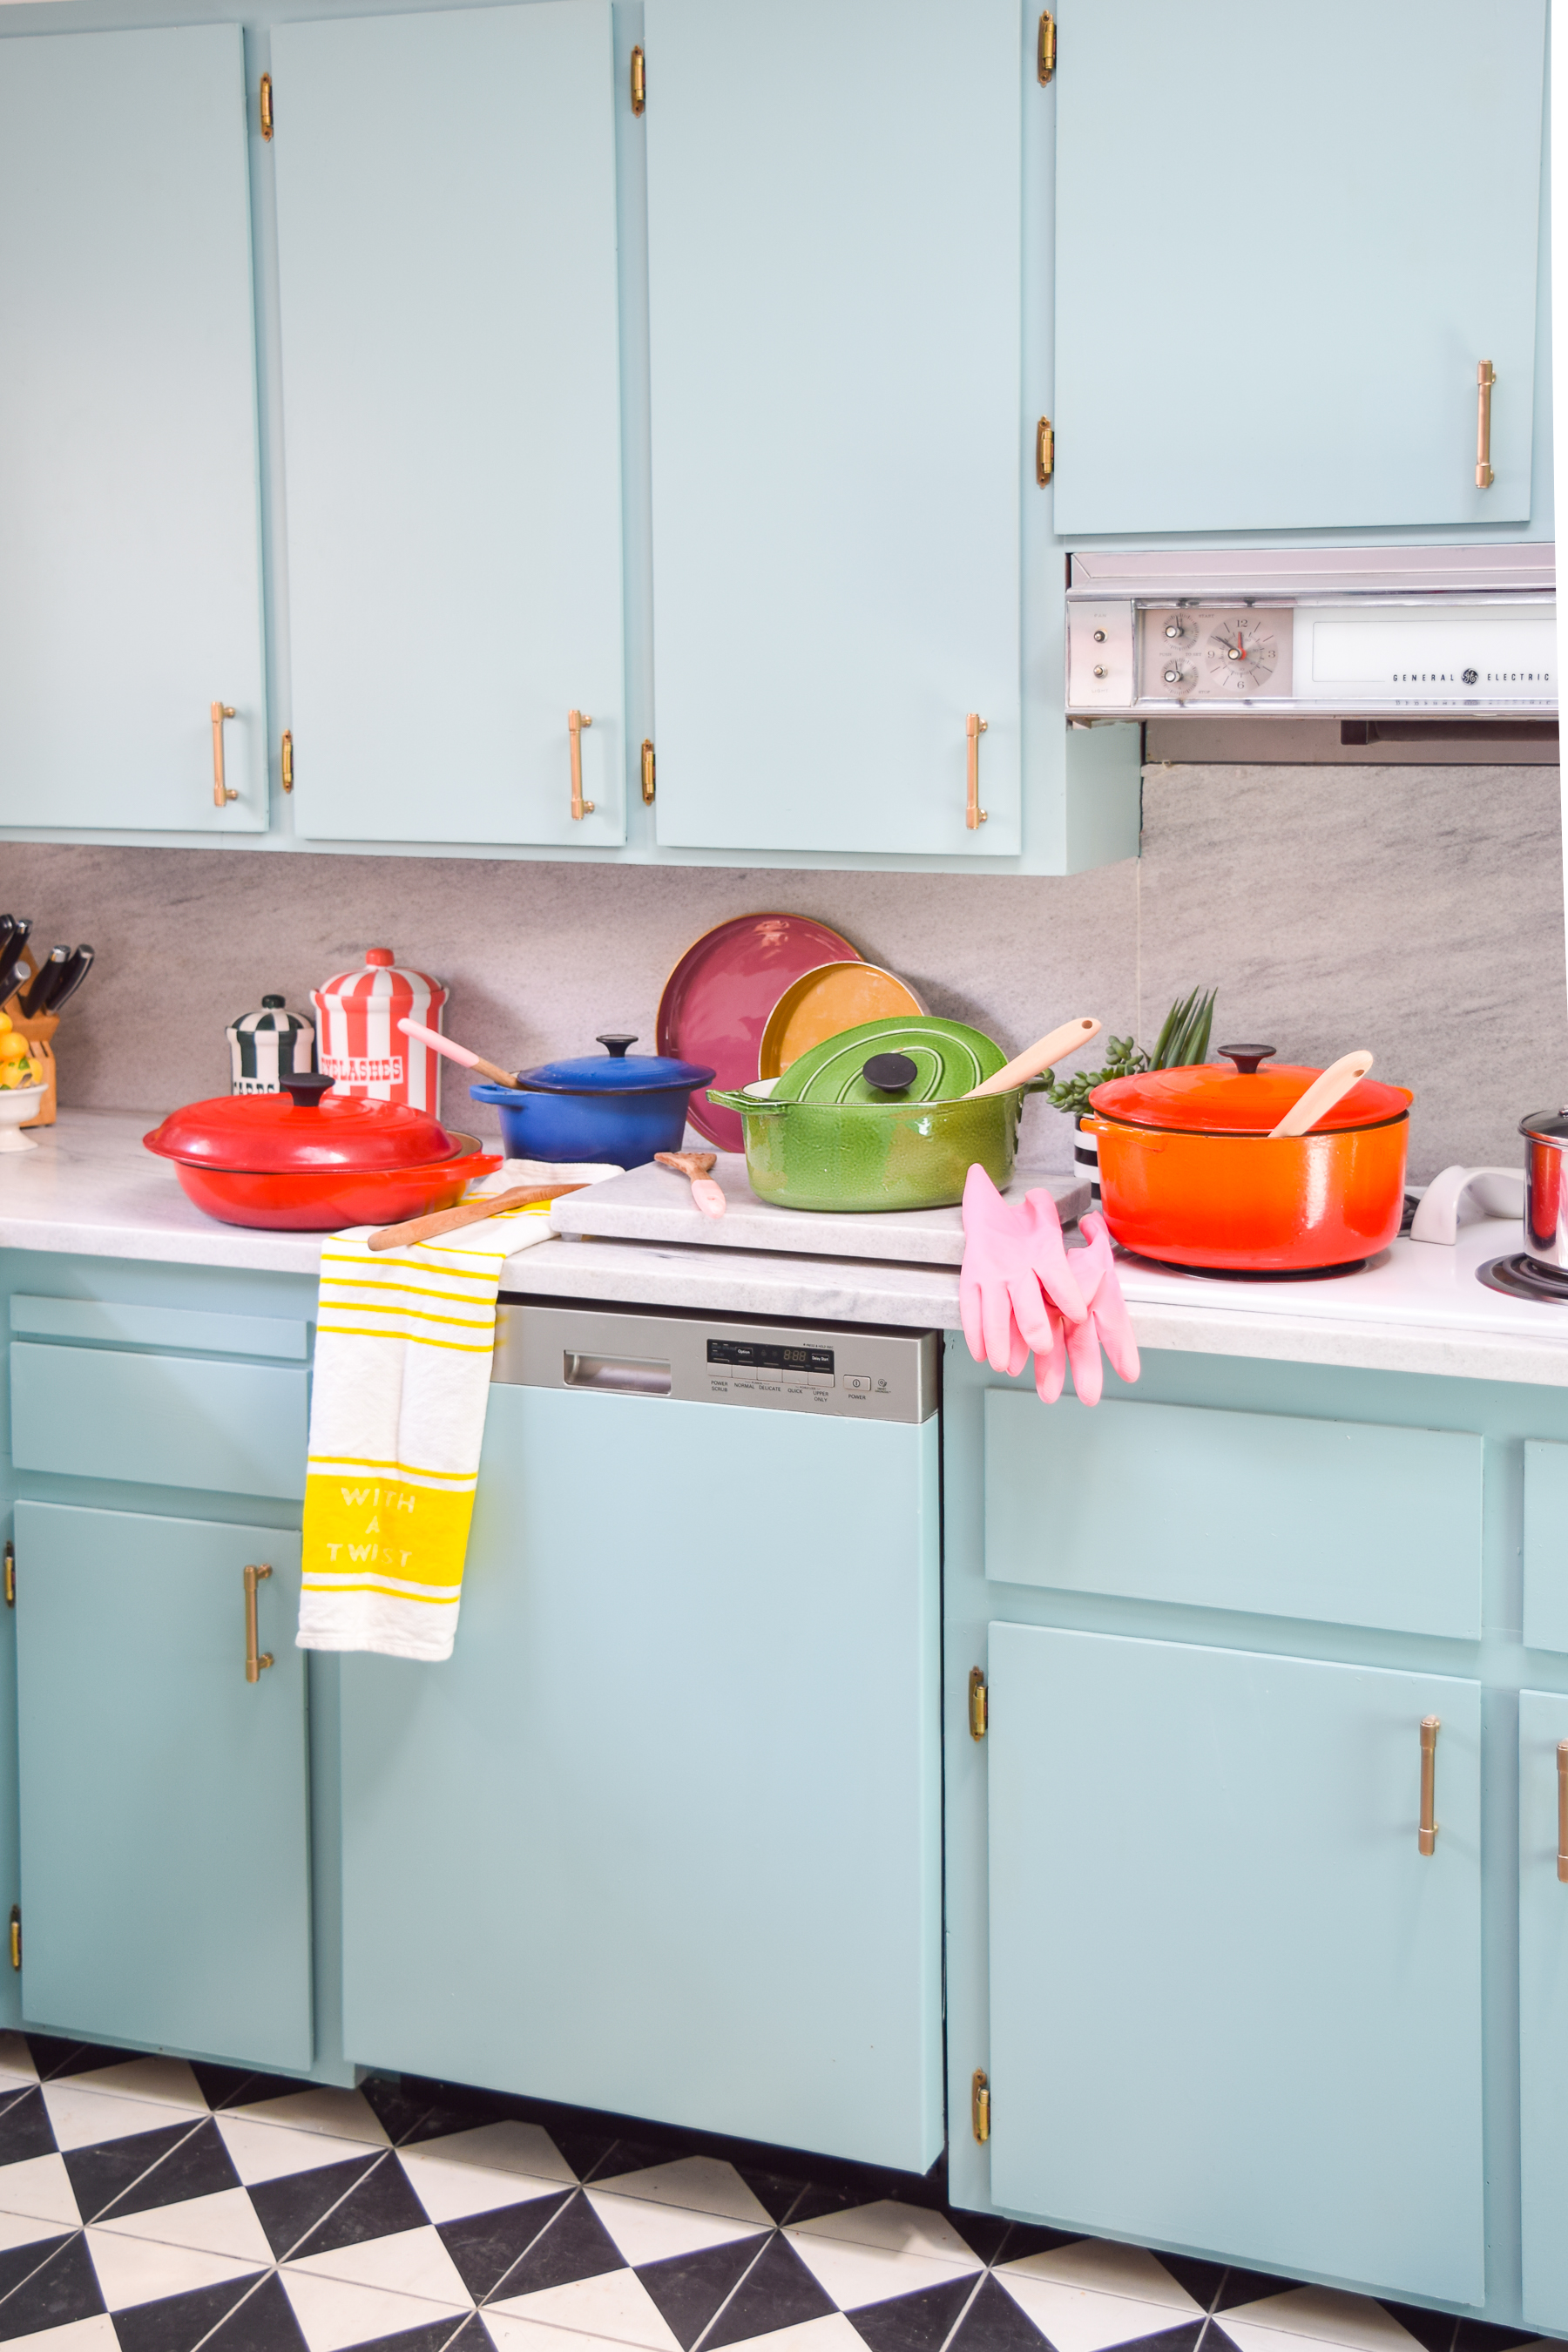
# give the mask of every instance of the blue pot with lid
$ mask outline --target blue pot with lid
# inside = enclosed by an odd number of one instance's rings
[[[556,1061],[519,1074],[515,1087],[485,1083],[470,1086],[472,1099],[497,1106],[507,1158],[567,1162],[592,1161],[631,1167],[649,1162],[658,1152],[681,1150],[690,1093],[714,1077],[714,1069],[665,1056],[635,1056],[628,1052],[636,1035],[607,1032],[597,1038],[606,1054]]]

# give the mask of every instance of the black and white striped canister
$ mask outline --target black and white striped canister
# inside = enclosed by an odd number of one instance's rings
[[[226,1030],[231,1057],[231,1092],[237,1094],[279,1093],[285,1076],[310,1074],[315,1067],[315,1028],[309,1019],[285,1010],[285,998],[279,993],[263,996],[261,1010],[240,1016]]]
[[[1097,1135],[1081,1122],[1075,1122],[1074,1136],[1074,1150],[1075,1171],[1080,1180],[1087,1178],[1089,1182],[1092,1206],[1099,1209],[1100,1202]]]

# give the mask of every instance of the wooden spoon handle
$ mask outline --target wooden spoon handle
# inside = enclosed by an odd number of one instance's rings
[[[1369,1072],[1374,1058],[1370,1051],[1360,1049],[1344,1055],[1317,1076],[1269,1133],[1269,1139],[1302,1137],[1322,1118]]]
[[[419,1244],[510,1210],[550,1201],[585,1188],[585,1184],[527,1184],[468,1201],[447,1209],[378,1229],[368,1237],[367,1245],[374,1252]]]
[[[1040,1075],[1077,1047],[1088,1044],[1100,1031],[1102,1025],[1097,1019],[1082,1017],[1065,1023],[1005,1064],[1002,1069],[972,1089],[960,1099],[968,1100],[1007,1092],[1013,1087]]]
[[[400,1018],[398,1027],[404,1033],[425,1043],[439,1055],[464,1067],[476,1070],[493,1082],[509,1088],[516,1088],[518,1077],[426,1026],[409,1018]]]
[[[712,1152],[678,1151],[674,1152],[657,1152],[654,1156],[656,1163],[669,1169],[693,1181],[709,1175],[716,1163],[716,1154]]]

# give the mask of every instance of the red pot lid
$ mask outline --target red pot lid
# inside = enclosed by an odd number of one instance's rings
[[[169,1115],[143,1143],[158,1155],[197,1166],[239,1173],[268,1173],[405,1169],[454,1158],[460,1148],[449,1132],[430,1114],[407,1105],[324,1091],[331,1082],[316,1077],[292,1080],[292,1093],[226,1096],[200,1100]]]
[[[1152,1072],[1110,1081],[1091,1090],[1089,1100],[1096,1111],[1135,1126],[1205,1133],[1268,1133],[1321,1072],[1313,1067],[1283,1065],[1246,1074],[1231,1067],[1206,1064]],[[1310,1132],[1329,1132],[1383,1124],[1404,1114],[1414,1097],[1409,1090],[1367,1078],[1359,1081]]]

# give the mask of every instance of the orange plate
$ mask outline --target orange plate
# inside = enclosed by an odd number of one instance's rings
[[[869,1021],[910,1014],[924,1015],[928,1008],[910,986],[889,971],[858,960],[829,962],[814,968],[791,983],[770,1012],[759,1050],[759,1078],[776,1077],[796,1058],[828,1038]]]
[[[289,1171],[260,1174],[218,1171],[175,1161],[175,1173],[187,1197],[207,1215],[232,1224],[281,1231],[330,1232],[360,1223],[387,1224],[458,1204],[469,1182],[496,1170],[501,1163],[500,1155],[479,1150],[477,1138],[454,1135],[454,1139],[469,1148],[453,1159],[400,1170]]]
[[[1128,1251],[1173,1264],[1215,1270],[1262,1273],[1323,1269],[1363,1259],[1389,1246],[1399,1232],[1403,1211],[1408,1117],[1404,1112],[1376,1126],[1278,1139],[1258,1135],[1186,1133],[1128,1125],[1100,1113],[1083,1123],[1098,1136],[1100,1179],[1105,1220],[1113,1240]]]

